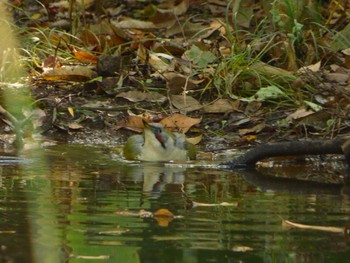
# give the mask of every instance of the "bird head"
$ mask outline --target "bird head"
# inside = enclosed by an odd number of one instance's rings
[[[173,137],[171,132],[166,130],[162,124],[158,123],[148,123],[144,121],[145,130],[144,131],[145,141],[149,140],[152,141],[156,139],[160,144],[162,148],[166,149],[167,147],[167,143],[169,139],[169,138]]]

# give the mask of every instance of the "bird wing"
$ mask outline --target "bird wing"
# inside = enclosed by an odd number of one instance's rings
[[[195,160],[196,158],[196,146],[191,143],[187,142],[186,137],[184,134],[180,133],[174,133],[175,137],[175,143],[174,141],[175,146],[180,148],[181,149],[185,149],[187,152],[188,158],[191,160]]]
[[[143,135],[134,135],[130,137],[129,137],[126,144],[125,145],[123,151],[124,157],[129,160],[135,160],[141,153],[142,147],[144,143],[144,139]]]

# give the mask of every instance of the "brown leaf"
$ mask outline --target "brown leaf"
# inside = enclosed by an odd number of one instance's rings
[[[204,111],[212,113],[220,113],[231,112],[238,109],[239,104],[239,100],[235,101],[234,101],[227,99],[218,99],[211,104],[204,107]]]
[[[137,52],[137,56],[140,60],[141,63],[146,64],[150,64],[156,71],[160,72],[164,72],[168,70],[169,69],[169,65],[156,55],[152,53],[149,52],[143,45],[139,45],[138,51]]]
[[[294,120],[299,120],[297,119],[303,118],[310,115],[314,113],[314,111],[304,109],[304,108],[300,109],[299,109],[294,112],[286,117],[286,121],[291,122]]]
[[[245,135],[241,137],[240,140],[242,142],[249,142],[249,143],[253,142],[257,140],[257,136],[255,135]]]
[[[125,17],[122,18],[118,20],[120,21],[112,21],[111,23],[116,27],[122,29],[156,29],[156,27],[154,23],[152,22],[139,20],[131,18]]]
[[[325,73],[325,76],[328,81],[340,83],[347,83],[349,79],[349,74],[347,73]]]
[[[250,66],[251,71],[252,70],[255,70],[262,74],[266,74],[265,75],[277,78],[280,78],[281,80],[290,79],[294,79],[296,78],[293,74],[292,72],[284,70],[280,68],[272,66],[268,64],[261,62],[257,62]]]
[[[95,0],[79,0],[75,2],[75,5],[79,6],[77,7],[80,8],[84,8],[84,10],[86,10],[92,6],[95,2]],[[70,4],[69,2],[60,0],[62,1],[57,1],[53,3],[50,3],[50,8],[61,8],[68,9]]]
[[[350,48],[349,48],[342,50],[342,52],[344,55],[345,60],[344,62],[344,66],[348,69],[350,69]]]
[[[171,95],[170,97],[172,105],[181,111],[185,112],[189,112],[197,110],[202,108],[203,106],[200,104],[201,103],[192,97],[187,95]]]
[[[178,2],[178,0],[176,5],[176,1],[170,0],[166,1],[163,1],[161,5],[158,6],[157,11],[161,13],[170,13],[176,15],[174,16],[179,16],[186,13],[189,7],[189,0],[183,0],[180,2]]]
[[[245,114],[250,115],[255,113],[261,108],[262,104],[262,102],[260,101],[255,100],[250,102],[249,103],[246,107],[245,110]]]
[[[201,121],[201,119],[197,118],[193,118],[189,117],[179,114],[175,114],[173,115],[165,118],[159,123],[161,123],[166,127],[169,129],[178,130],[184,133],[188,132],[191,127],[200,123]]]
[[[142,117],[138,116],[130,116],[129,115],[128,122],[123,124],[124,125],[119,125],[130,130],[138,132],[142,132],[144,128],[143,119]]]
[[[195,82],[187,77],[181,74],[173,72],[167,72],[163,74],[167,82],[167,91],[168,89],[170,94],[179,94],[183,92],[185,90],[192,90],[197,88],[196,84],[200,84],[198,83],[205,81],[203,80]]]
[[[81,63],[90,64],[96,64],[97,62],[97,57],[91,54],[81,51],[72,50],[75,56]]]
[[[321,65],[321,61],[320,61],[316,63],[308,66],[302,67],[296,72],[300,73],[316,72],[318,72],[320,69]]]
[[[153,34],[148,32],[144,32],[140,30],[134,29],[132,30],[128,30],[127,35],[132,39],[131,48],[135,48],[135,49],[139,47],[139,46],[141,42],[143,46],[148,49],[152,47],[154,43],[154,39],[157,37]]]
[[[72,123],[68,123],[68,128],[72,130],[78,130],[83,128],[83,126],[75,122],[70,122]]]
[[[150,102],[156,102],[161,103],[165,102],[167,98],[164,96],[156,92],[149,92],[133,91],[130,91],[126,92],[122,92],[115,96],[118,97],[124,98],[130,101],[135,102],[145,101]]]
[[[42,65],[43,68],[58,68],[62,66],[61,60],[58,58],[54,56],[50,55],[49,54],[47,58],[43,60]]]
[[[135,115],[131,114],[128,118],[128,120],[127,122],[123,122],[116,124],[120,127],[118,128],[122,127],[136,132],[141,132],[145,129],[144,128],[143,120],[147,122],[158,122],[165,117],[161,114],[151,114],[146,112],[139,115]]]
[[[326,128],[328,124],[327,123],[328,120],[332,118],[332,113],[327,110],[322,110],[311,114],[304,117],[299,118],[296,122],[297,122],[297,125],[305,126],[306,125],[311,126],[315,129],[319,129],[320,130]]]
[[[91,25],[88,30],[83,30],[80,37],[81,41],[86,44],[90,48],[94,48],[94,50],[100,52],[104,51],[106,47],[110,48],[110,47],[119,45],[124,43],[129,40],[127,34],[121,29],[119,29],[112,25],[108,19],[102,19],[101,21],[95,24]]]
[[[262,123],[258,124],[251,128],[245,129],[240,129],[239,131],[239,135],[242,136],[249,134],[257,134],[261,132],[266,126],[266,124],[265,123]]]
[[[95,73],[89,67],[85,66],[62,66],[64,67],[56,68],[44,68],[44,72],[42,73],[42,77],[47,80],[52,80],[50,81],[56,80],[77,81],[79,82],[84,81],[91,80]]]
[[[157,28],[170,28],[175,25],[177,21],[177,17],[173,14],[169,13],[156,13],[158,14],[149,20],[155,24]]]
[[[172,27],[167,29],[166,33],[165,33],[167,37],[175,36],[176,35],[184,35],[184,36],[189,38],[195,36],[197,37],[195,38],[201,38],[203,34],[205,37],[208,27],[208,26],[201,23],[196,23],[189,21],[187,21],[185,27],[179,23],[175,23]]]

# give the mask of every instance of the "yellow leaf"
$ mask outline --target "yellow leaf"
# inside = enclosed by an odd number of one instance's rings
[[[186,141],[194,145],[196,145],[202,140],[203,136],[201,135],[198,136],[189,138],[186,138]]]
[[[73,117],[75,116],[74,112],[74,108],[72,107],[68,107],[67,109],[70,115]]]

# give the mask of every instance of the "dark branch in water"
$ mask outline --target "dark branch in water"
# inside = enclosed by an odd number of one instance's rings
[[[313,155],[336,154],[344,154],[347,161],[350,162],[350,140],[349,136],[344,138],[338,138],[333,140],[317,141],[302,141],[286,142],[276,143],[272,144],[260,145],[250,150],[244,154],[231,161],[221,164],[224,166],[231,168],[238,168],[253,167],[257,162],[271,157],[288,156]]]

